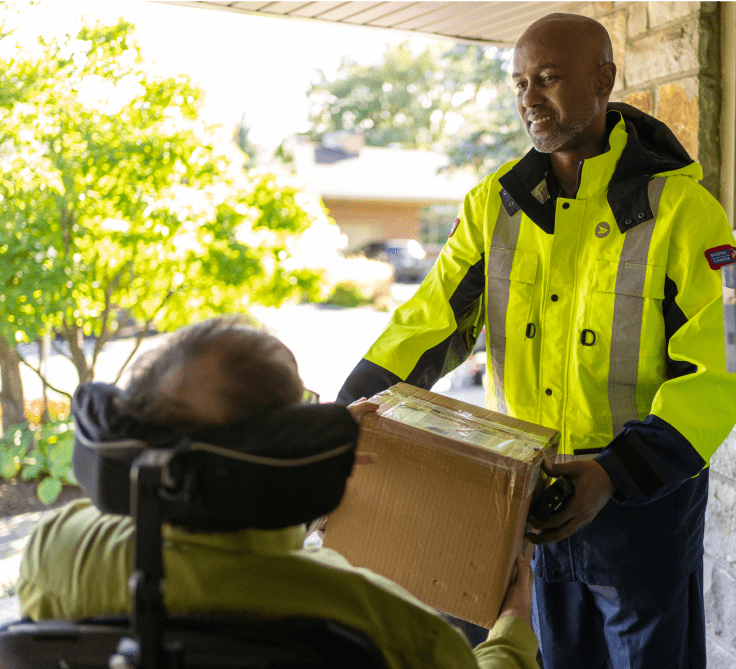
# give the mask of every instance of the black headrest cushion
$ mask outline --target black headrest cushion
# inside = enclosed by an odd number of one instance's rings
[[[71,403],[76,429],[73,459],[75,475],[96,506],[106,513],[130,514],[130,471],[133,461],[147,448],[172,448],[162,496],[165,520],[193,531],[228,531],[244,528],[274,529],[311,521],[332,511],[340,503],[353,463],[359,428],[346,408],[335,404],[299,404],[273,411],[256,422],[201,430],[197,433],[177,434],[159,425],[146,425],[125,414],[116,398],[121,391],[109,384],[85,383],[78,388]]]

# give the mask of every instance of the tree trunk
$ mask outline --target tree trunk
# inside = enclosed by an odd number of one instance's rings
[[[39,369],[41,372],[43,410],[41,418],[41,424],[45,425],[50,422],[49,406],[48,399],[48,387],[47,380],[49,371],[51,343],[50,334],[47,330],[42,338],[37,341],[39,356]]]
[[[77,370],[80,384],[92,380],[93,374],[89,366],[83,350],[83,334],[82,329],[75,324],[69,326],[65,326],[65,335],[70,351],[72,361]]]
[[[0,380],[2,387],[0,394],[0,404],[2,408],[2,426],[3,432],[10,426],[25,422],[24,400],[19,358],[15,348],[7,343],[5,339],[0,336]]]

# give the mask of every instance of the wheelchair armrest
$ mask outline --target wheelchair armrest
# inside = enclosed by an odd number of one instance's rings
[[[363,633],[336,622],[313,618],[247,619],[200,615],[170,615],[165,621],[164,646],[178,648],[185,668],[210,669],[230,668],[251,669],[266,667],[273,668],[313,669],[341,666],[357,669],[381,669],[386,665],[376,645]],[[0,634],[0,665],[5,669],[58,669],[63,666],[108,669],[110,657],[116,654],[121,641],[129,636],[128,617],[116,616],[88,619],[78,622],[58,621],[20,622],[9,625]]]
[[[59,669],[65,660],[69,667],[108,667],[108,659],[114,653],[121,638],[129,633],[128,621],[127,617],[122,617],[116,623],[107,619],[104,624],[49,620],[37,622],[22,621],[10,624],[0,631],[0,665],[5,669]]]

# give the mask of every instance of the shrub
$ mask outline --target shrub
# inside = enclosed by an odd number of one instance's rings
[[[39,426],[43,421],[43,400],[40,398],[31,400],[25,402],[25,415],[29,423],[33,426]],[[70,413],[70,404],[69,400],[48,400],[47,405],[49,417],[52,421],[57,420],[64,420],[68,418]]]
[[[336,284],[332,292],[323,303],[343,307],[354,307],[366,305],[371,303],[371,297],[363,294],[358,286],[351,282]]]
[[[392,304],[390,289],[393,279],[393,268],[387,263],[358,256],[344,257],[337,254],[325,268],[323,279],[321,295],[316,301],[327,304],[349,307],[371,304],[382,309],[391,308]]]
[[[45,424],[41,424],[41,417],[43,406],[41,399],[26,403],[26,413],[30,422],[9,427],[0,439],[0,473],[6,481],[19,477],[25,481],[38,480],[37,495],[44,504],[49,504],[56,500],[64,484],[76,485],[72,464],[72,456],[74,436],[73,423],[69,416],[69,402],[49,402],[49,413],[53,419]]]

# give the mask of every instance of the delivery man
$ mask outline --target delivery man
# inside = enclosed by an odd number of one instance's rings
[[[491,409],[561,431],[557,463],[547,467],[548,474],[571,478],[575,493],[566,508],[545,522],[531,522],[541,534],[528,537],[535,543],[535,625],[545,669],[705,667],[705,635],[702,578],[703,531],[708,481],[708,460],[736,423],[736,377],[726,373],[722,322],[720,276],[708,266],[705,251],[734,240],[721,206],[697,182],[703,173],[664,124],[625,104],[608,104],[616,74],[609,35],[597,21],[576,15],[552,14],[532,24],[519,39],[514,52],[512,76],[519,112],[534,146],[521,160],[509,162],[481,181],[467,195],[445,247],[417,294],[396,311],[389,325],[346,380],[338,399],[345,404],[403,381],[427,389],[467,357],[485,324],[489,375],[487,402]]]

